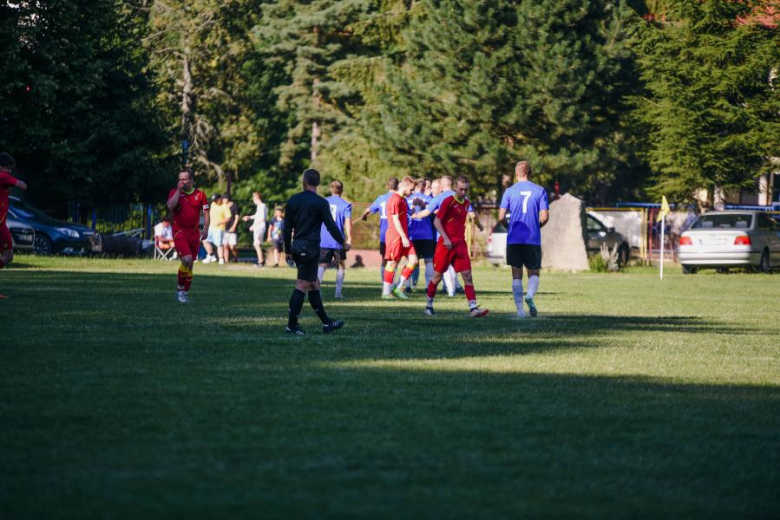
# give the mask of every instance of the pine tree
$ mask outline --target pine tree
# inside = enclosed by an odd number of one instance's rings
[[[637,100],[637,119],[645,125],[648,144],[647,158],[656,174],[652,191],[681,201],[693,199],[695,190],[706,188],[712,193],[715,187],[726,189],[752,185],[757,176],[771,168],[771,158],[780,146],[780,96],[776,77],[780,54],[780,37],[776,30],[750,22],[750,15],[769,5],[765,2],[750,2],[679,0],[670,9],[667,23],[656,25],[648,24],[638,35],[642,73],[650,95]]]

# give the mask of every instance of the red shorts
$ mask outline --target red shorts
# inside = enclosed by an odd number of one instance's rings
[[[174,246],[179,257],[192,256],[193,258],[197,258],[201,242],[200,238],[201,234],[200,230],[184,229],[174,230]]]
[[[5,222],[0,225],[0,252],[13,249],[13,243],[12,236]]]
[[[443,273],[452,265],[454,269],[458,273],[471,270],[471,263],[468,248],[465,241],[456,242],[452,249],[447,249],[444,245],[443,238],[440,237],[436,247],[433,262],[434,270],[439,273]]]
[[[414,247],[410,240],[410,247],[403,247],[401,238],[399,236],[395,241],[386,243],[384,259],[389,261],[396,262],[400,261],[402,257],[418,256]]]

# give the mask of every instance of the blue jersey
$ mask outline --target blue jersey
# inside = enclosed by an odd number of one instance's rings
[[[347,219],[351,219],[352,215],[352,204],[346,201],[338,195],[333,195],[326,198],[329,205],[331,214],[340,232],[346,237],[344,233],[344,224]],[[342,249],[342,247],[332,236],[327,230],[323,223],[321,230],[320,248]]]
[[[378,197],[369,208],[371,214],[380,212],[380,242],[384,244],[388,224],[386,208],[387,202],[393,192],[388,192]]]
[[[432,223],[432,219],[428,217],[417,219],[410,218],[414,213],[425,210],[433,198],[420,192],[415,192],[406,199],[409,206],[409,240],[433,240],[434,236]],[[421,206],[413,206],[415,199],[420,199],[425,203]]]
[[[541,236],[539,220],[539,211],[549,209],[547,192],[540,186],[529,181],[520,181],[505,191],[500,207],[507,210],[509,214],[509,226],[507,238],[507,244],[518,244],[541,245]]]

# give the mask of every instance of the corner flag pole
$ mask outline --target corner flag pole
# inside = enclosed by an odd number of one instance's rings
[[[665,238],[665,220],[666,214],[670,212],[670,208],[667,201],[666,197],[662,195],[662,199],[661,208],[659,214],[657,218],[657,222],[661,222],[661,236],[660,259],[660,279],[663,280],[664,260]]]

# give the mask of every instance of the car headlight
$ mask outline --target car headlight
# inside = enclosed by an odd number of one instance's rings
[[[73,238],[79,238],[80,236],[79,232],[75,230],[67,228],[57,228],[57,231],[62,234]]]

